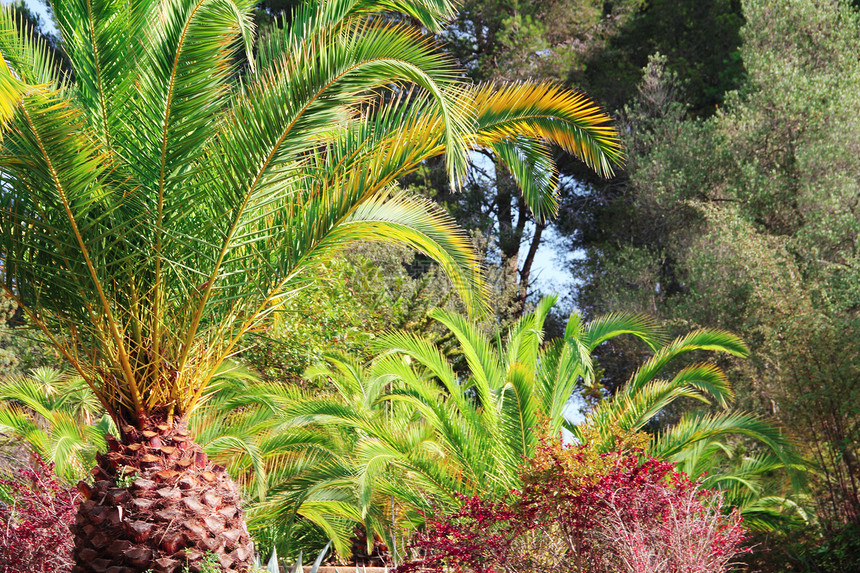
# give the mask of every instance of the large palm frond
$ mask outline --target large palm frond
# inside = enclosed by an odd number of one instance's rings
[[[748,350],[740,339],[729,333],[717,330],[698,330],[680,337],[660,348],[632,375],[630,379],[611,399],[599,403],[589,414],[585,423],[603,432],[602,437],[607,447],[612,446],[616,429],[628,432],[635,432],[640,430],[667,406],[679,398],[688,397],[709,404],[713,400],[723,407],[727,406],[733,398],[733,393],[724,372],[714,364],[700,363],[681,368],[671,379],[665,380],[656,378],[670,362],[688,353],[700,350],[722,352],[737,356],[747,356]],[[581,438],[581,433],[575,432]]]
[[[723,411],[711,414],[698,412],[685,414],[679,421],[661,432],[650,442],[648,454],[671,461],[692,478],[700,480],[704,487],[724,489],[727,503],[738,508],[748,526],[758,530],[772,530],[795,520],[806,521],[807,516],[799,499],[804,488],[803,476],[809,464],[799,456],[793,442],[781,428],[752,414],[733,411]],[[751,444],[753,451],[746,451]]]

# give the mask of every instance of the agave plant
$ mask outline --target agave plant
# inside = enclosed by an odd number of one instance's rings
[[[281,570],[278,564],[277,550],[273,550],[265,570],[268,573],[280,573]],[[330,547],[331,543],[329,543],[321,550],[314,562],[309,573],[317,573]],[[293,573],[304,573],[302,561],[302,552],[300,551],[295,564],[292,568]],[[284,560],[283,564],[284,570],[288,570],[288,566]]]
[[[409,20],[432,32],[454,13],[446,0],[322,0],[299,6],[289,22],[256,44],[250,0],[55,0],[52,5],[72,73],[65,75],[38,37],[7,8],[0,9],[0,188],[0,283],[89,386],[120,431],[95,469],[96,481],[80,511],[76,532],[75,573],[133,570],[175,571],[213,551],[224,570],[246,570],[254,558],[235,485],[220,465],[211,464],[187,427],[189,416],[211,395],[213,379],[249,332],[262,327],[288,298],[314,277],[314,270],[353,240],[395,241],[428,253],[450,277],[468,308],[479,308],[484,293],[476,256],[468,241],[441,209],[396,187],[395,181],[428,158],[446,153],[452,182],[462,180],[470,149],[487,147],[509,166],[536,218],[551,216],[555,208],[555,177],[547,145],[554,143],[579,156],[603,175],[620,159],[619,141],[605,114],[583,96],[553,85],[532,83],[501,87],[463,85],[448,59]],[[379,17],[392,9],[413,19]]]

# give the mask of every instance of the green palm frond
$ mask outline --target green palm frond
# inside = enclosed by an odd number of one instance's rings
[[[522,192],[524,202],[527,204],[536,221],[541,225],[558,214],[558,175],[548,146],[542,141],[536,141],[520,136],[511,136],[491,143],[487,146],[508,169]]]
[[[460,410],[464,411],[468,408],[465,395],[465,389],[444,353],[434,344],[422,336],[406,332],[393,332],[378,339],[375,344],[375,349],[382,355],[372,364],[371,371],[374,376],[383,376],[405,381],[411,390],[424,401],[431,403],[438,397],[437,384],[442,386],[447,394],[447,399],[453,401]],[[418,362],[434,380],[431,385],[424,376],[419,375],[404,358]]]
[[[458,342],[458,350],[464,355],[470,370],[470,380],[475,386],[481,405],[490,405],[490,390],[499,388],[503,385],[504,373],[499,352],[479,329],[476,324],[464,316],[442,309],[434,309],[430,314],[431,318],[439,322],[452,332]]]
[[[50,421],[51,427],[48,447],[46,453],[46,459],[54,463],[57,475],[66,477],[86,475],[93,463],[95,456],[95,449],[90,442],[83,426],[69,415],[59,411]]]
[[[749,355],[749,351],[745,344],[737,336],[725,331],[710,329],[701,329],[677,338],[661,348],[637,370],[628,384],[634,389],[643,386],[659,374],[669,362],[684,354],[699,350],[718,352],[723,352],[734,356],[745,357]]]
[[[302,24],[293,27],[299,29],[306,29],[305,21],[315,20],[315,24],[318,28],[320,22],[327,24],[341,24],[350,22],[356,18],[376,15],[386,12],[391,12],[404,14],[419,21],[422,26],[434,32],[440,31],[442,25],[455,16],[457,3],[443,0],[345,0],[347,1],[311,3],[300,8],[293,16],[294,21]]]
[[[49,439],[46,431],[39,426],[33,419],[31,415],[19,406],[11,405],[5,405],[3,409],[0,409],[0,433],[14,437],[14,439],[23,441],[34,451],[44,456],[48,452],[49,446]]]
[[[680,421],[663,431],[651,441],[648,452],[652,455],[670,460],[691,477],[701,480],[704,487],[722,489],[725,493],[726,502],[740,510],[748,527],[755,530],[768,531],[798,520],[805,521],[808,517],[797,500],[797,492],[803,492],[803,475],[809,466],[798,454],[794,443],[781,428],[749,413],[725,411],[714,414],[700,413],[686,414]],[[753,444],[758,453],[746,453],[743,444]]]
[[[547,316],[557,300],[557,296],[547,296],[540,300],[533,311],[516,321],[508,330],[506,344],[507,348],[506,359],[508,364],[520,363],[530,365],[537,363],[541,347],[544,341],[544,326]]]
[[[729,435],[744,435],[766,445],[780,460],[783,465],[790,466],[802,463],[793,451],[793,444],[784,431],[770,423],[754,415],[742,412],[720,412],[715,414],[697,414],[687,415],[671,427],[660,434],[651,446],[654,455],[673,459],[697,442],[723,439]]]
[[[583,161],[601,176],[610,177],[613,173],[613,167],[621,164],[623,157],[620,141],[608,115],[585,95],[573,92],[551,83],[524,82],[499,89],[489,85],[474,88],[471,92],[477,112],[479,141],[490,142],[525,135],[552,142]]]
[[[651,446],[655,455],[678,461],[705,446],[722,443],[729,438],[746,437],[767,452],[767,456],[745,458],[749,468],[741,464],[742,473],[763,473],[780,469],[785,470],[795,491],[803,490],[803,475],[809,464],[799,456],[794,441],[778,426],[749,413],[725,411],[714,414],[698,414],[686,415],[676,424],[659,435],[653,442]],[[691,466],[691,475],[709,474],[708,480],[717,481],[721,473],[713,471],[715,460],[719,458],[720,449],[711,447]]]
[[[9,92],[4,91],[4,118],[9,118],[13,109],[20,101],[22,94],[32,88],[59,89],[63,83],[61,70],[46,42],[41,38],[24,18],[16,12],[12,5],[3,5],[0,9],[0,51],[4,55],[0,64],[0,81],[13,89]]]
[[[733,397],[729,383],[721,369],[712,364],[697,364],[684,367],[670,380],[659,380],[655,379],[669,362],[684,354],[698,350],[719,351],[738,356],[746,356],[748,351],[745,345],[735,336],[723,331],[699,330],[678,338],[657,350],[633,375],[624,387],[617,392],[613,399],[599,404],[589,413],[589,419],[585,422],[599,428],[611,428],[616,425],[626,431],[634,432],[639,430],[666,407],[677,399],[685,397],[708,403],[714,400],[722,407],[727,407]],[[613,440],[609,434],[604,439]]]
[[[541,412],[539,400],[535,394],[534,371],[522,364],[516,364],[509,371],[507,377],[507,385],[500,400],[501,420],[500,436],[508,442],[507,447],[501,450],[505,454],[507,466],[517,467],[530,455],[537,440],[534,430],[538,425]]]
[[[141,1],[132,3],[119,2],[115,0],[55,0],[51,6],[64,41],[64,50],[76,80],[75,97],[87,115],[89,124],[102,142],[109,145],[111,136],[119,128],[121,104],[132,94],[133,67],[140,61],[139,43],[144,27],[153,15],[154,3]]]
[[[662,380],[654,380],[647,385],[638,389],[634,392],[619,392],[612,400],[601,403],[590,413],[586,422],[598,428],[605,428],[610,429],[614,423],[622,430],[628,432],[636,432],[641,430],[646,424],[666,407],[677,399],[685,397],[695,399],[705,403],[710,403],[708,395],[691,386],[684,383],[676,384],[670,381]],[[604,436],[610,438],[610,444],[615,440],[610,436]]]
[[[746,527],[752,531],[767,532],[784,530],[789,527],[798,525],[809,524],[812,515],[804,508],[804,504],[799,503],[795,500],[779,496],[762,496],[741,507],[740,512]]]
[[[616,425],[624,431],[635,432],[641,429],[671,403],[680,398],[691,398],[709,404],[713,398],[723,407],[727,406],[732,397],[728,382],[721,370],[713,364],[699,364],[684,368],[670,380],[651,380],[644,382],[641,376],[637,378],[642,369],[610,400],[600,403],[590,412],[586,423],[599,428],[610,428]],[[651,375],[656,374],[653,370],[648,370]]]
[[[602,315],[589,322],[577,333],[582,339],[587,348],[592,352],[602,343],[614,337],[627,334],[635,336],[647,344],[655,352],[659,346],[665,342],[661,330],[652,317],[640,314],[618,313]],[[576,335],[577,327],[573,324],[569,323],[565,333],[566,339]]]
[[[541,387],[541,409],[551,422],[550,432],[559,432],[564,423],[563,412],[577,384],[581,381],[586,387],[594,386],[595,364],[591,354],[599,345],[616,336],[631,335],[643,341],[651,348],[655,348],[661,340],[660,332],[653,321],[645,316],[620,313],[601,316],[589,322],[584,322],[578,314],[574,313],[569,318],[565,329],[564,338],[549,342],[542,351],[540,357],[540,367],[537,372],[538,382]]]

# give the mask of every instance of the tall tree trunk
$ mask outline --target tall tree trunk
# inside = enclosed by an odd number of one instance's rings
[[[79,485],[87,500],[79,508],[75,526],[74,573],[140,573],[150,569],[156,573],[177,573],[187,566],[191,572],[199,571],[206,559],[215,559],[225,571],[248,572],[253,564],[253,547],[240,506],[241,499],[236,485],[221,466],[210,463],[199,445],[194,443],[185,425],[178,423],[172,426],[152,424],[144,432],[126,426],[123,442],[109,437],[110,452],[97,456],[98,464],[93,470],[96,480],[93,488],[81,481]]]
[[[518,307],[521,316],[524,310],[531,278],[531,269],[535,260],[536,254],[541,242],[542,233],[547,225],[536,223],[534,235],[531,238],[528,252],[522,263],[522,267],[519,271]]]
[[[519,251],[525,223],[522,205],[519,209],[517,220],[514,222],[514,197],[517,190],[516,182],[503,164],[496,161],[496,211],[499,227],[499,238],[498,242],[501,258],[501,264],[502,296],[510,301],[509,308],[502,308],[503,317],[507,320],[513,320],[521,317],[524,307],[520,302],[519,287]]]

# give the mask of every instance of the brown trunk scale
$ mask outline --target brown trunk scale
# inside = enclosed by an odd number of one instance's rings
[[[82,481],[79,486],[85,497],[76,517],[74,558],[76,563],[72,573],[141,573],[150,569],[155,573],[178,573],[186,567],[193,572],[199,572],[206,553],[213,552],[224,571],[249,572],[254,560],[253,543],[247,531],[237,487],[222,467],[211,463],[183,425],[156,425],[142,432],[126,426],[124,443],[108,436],[109,453],[97,455],[98,464],[92,471],[96,481],[92,487]],[[126,487],[117,484],[117,480],[130,484]]]

